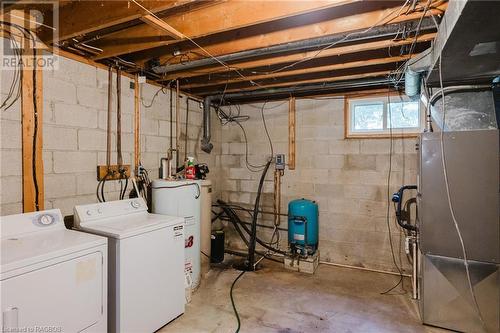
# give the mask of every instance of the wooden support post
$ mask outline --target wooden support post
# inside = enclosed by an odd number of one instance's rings
[[[296,125],[295,127],[296,119],[296,103],[295,97],[290,97],[289,102],[289,151],[288,164],[289,170],[295,170],[296,147]]]
[[[138,76],[136,73],[134,83],[134,168],[135,176],[137,176],[140,162],[141,154],[140,156],[141,151],[140,140],[140,122],[141,118],[140,111],[140,86]]]
[[[42,130],[43,132],[42,104],[42,70],[31,65],[36,64],[37,56],[31,48],[27,48],[24,52],[23,57],[22,80],[21,115],[22,129],[22,172],[23,194],[23,212],[32,212],[44,209],[44,188],[42,148]]]

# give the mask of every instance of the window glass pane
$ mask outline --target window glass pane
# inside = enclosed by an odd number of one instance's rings
[[[352,130],[357,131],[363,131],[382,130],[384,129],[383,122],[383,112],[384,106],[380,103],[375,104],[362,104],[354,105],[352,118],[352,122],[353,126]]]
[[[393,128],[418,128],[420,125],[419,109],[419,105],[418,101],[416,102],[391,102],[388,107],[387,112],[387,120],[388,128],[392,127]]]

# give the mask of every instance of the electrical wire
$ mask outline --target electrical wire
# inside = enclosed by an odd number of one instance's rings
[[[23,50],[17,42],[15,37],[13,35],[12,31],[10,31],[5,27],[15,28],[26,39],[31,40],[34,50],[35,41],[35,37],[31,31],[25,28],[14,23],[4,21],[0,21],[0,23],[2,26],[2,30],[6,32],[7,38],[11,41],[12,45],[12,49],[14,53],[16,60],[16,65],[14,68],[14,72],[9,91],[6,98],[0,105],[0,110],[7,110],[15,104],[19,99],[21,95],[21,86],[22,72],[21,68],[22,60]]]
[[[454,208],[451,197],[446,161],[444,142],[444,134],[446,126],[446,112],[445,97],[442,74],[442,55],[439,56],[439,79],[442,98],[442,126],[440,136],[441,159],[443,171],[443,174],[446,192],[446,196],[451,217],[460,242],[468,285],[476,312],[483,327],[486,328],[484,320],[482,316],[473,286],[470,273],[469,266],[468,257],[463,237],[456,217]]]
[[[393,133],[392,124],[390,124],[389,129],[390,138],[389,159],[389,167],[387,181],[387,199],[386,222],[388,232],[389,242],[391,250],[392,261],[400,276],[398,282],[393,286],[385,291],[381,292],[381,295],[387,295],[401,284],[403,284],[403,273],[401,269],[397,263],[396,258],[394,252],[394,248],[391,229],[390,224],[390,207],[391,209],[390,201],[391,193],[390,188],[392,172],[393,152]],[[387,108],[389,116],[389,120],[392,121],[392,116],[390,98],[390,87],[388,87],[387,100]]]

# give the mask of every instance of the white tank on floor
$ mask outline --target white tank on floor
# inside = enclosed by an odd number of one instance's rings
[[[199,285],[200,279],[200,254],[200,230],[201,208],[200,198],[201,192],[201,186],[200,181],[190,180],[173,181],[160,179],[152,181],[152,213],[183,217],[185,224],[184,232],[185,234],[185,271],[191,275],[192,287],[194,290]]]

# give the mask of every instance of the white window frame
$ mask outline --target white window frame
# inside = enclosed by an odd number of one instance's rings
[[[419,126],[414,128],[393,128],[392,129],[387,128],[388,112],[388,102],[394,103],[401,102],[410,102],[409,98],[403,95],[395,94],[390,95],[385,94],[381,95],[376,95],[359,97],[353,96],[347,96],[345,102],[345,138],[370,138],[375,137],[386,138],[391,136],[396,137],[415,137],[422,131],[424,124],[423,111],[419,101],[419,122]],[[354,106],[362,104],[379,104],[379,103],[383,104],[383,130],[353,130],[354,116]]]

